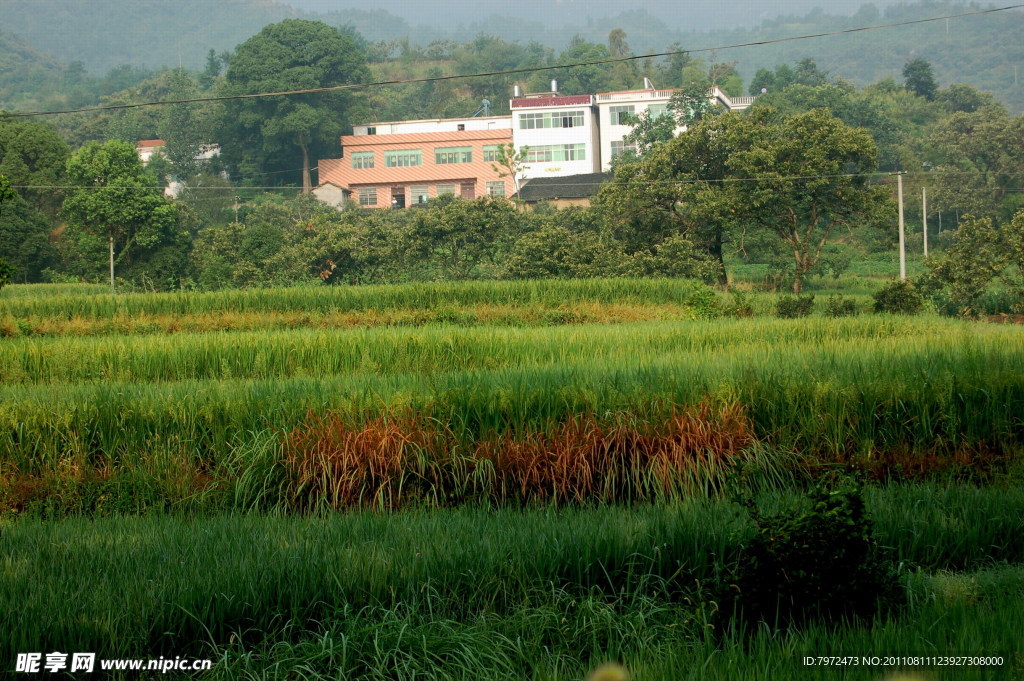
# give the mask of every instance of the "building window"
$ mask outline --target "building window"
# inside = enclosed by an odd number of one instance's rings
[[[627,151],[636,154],[636,144],[627,144],[623,141],[611,141],[610,146],[610,157],[613,159]]]
[[[622,115],[625,114],[633,115],[635,111],[635,108],[632,104],[627,106],[614,106],[610,107],[610,125],[627,125],[628,123],[624,120]]]
[[[539,146],[530,146],[521,148],[521,152],[525,153],[527,162],[572,161],[581,161],[586,160],[585,144],[578,144],[553,145]]]
[[[558,128],[580,127],[584,125],[584,113],[581,109],[576,111],[522,113],[519,118],[519,129]]]
[[[506,197],[506,186],[504,181],[488,181],[486,184],[487,195],[491,197]]]
[[[367,127],[367,131],[366,134],[369,135],[376,135],[376,127]]]
[[[670,115],[667,104],[653,104],[648,107],[647,111],[650,120],[655,120],[663,116]]]
[[[453,148],[439,148],[435,150],[435,164],[447,164],[472,163],[472,151],[471,147],[455,147]]]
[[[369,188],[359,188],[357,189],[359,205],[363,207],[373,207],[377,205],[377,187],[371,187]]]
[[[351,167],[354,169],[370,169],[374,168],[374,152],[353,152],[351,155]]]
[[[436,187],[436,196],[441,196],[447,194],[455,194],[455,184],[438,184]]]
[[[428,198],[428,186],[410,186],[410,199],[412,204],[422,204],[427,202]]]
[[[401,150],[397,151],[385,151],[385,167],[403,167],[418,166],[422,165],[422,154],[421,150]]]
[[[457,126],[457,130],[460,131],[465,131],[465,124],[458,124]]]
[[[499,145],[485,145],[483,148],[483,162],[498,162],[498,153]]]

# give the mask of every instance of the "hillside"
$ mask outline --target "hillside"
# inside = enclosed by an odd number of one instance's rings
[[[786,16],[763,21],[759,28],[707,32],[678,30],[645,10],[629,9],[616,15],[573,27],[544,24],[529,16],[500,18],[478,14],[476,20],[451,22],[444,30],[416,24],[382,10],[335,10],[325,14],[312,14],[275,0],[180,0],[172,10],[166,0],[91,0],[0,0],[0,22],[9,34],[0,35],[0,107],[24,108],[41,98],[33,94],[46,88],[46,100],[85,101],[85,94],[65,92],[76,84],[61,73],[76,62],[96,76],[126,63],[135,69],[183,65],[197,69],[204,66],[208,50],[229,51],[267,24],[292,16],[319,18],[335,26],[351,26],[369,42],[390,41],[378,54],[400,55],[406,45],[426,47],[434,40],[468,41],[483,33],[523,44],[534,41],[560,52],[573,34],[603,44],[612,28],[623,28],[634,54],[666,51],[676,44],[694,50],[953,14],[979,9],[959,2],[926,0],[905,6],[889,6],[884,12],[868,4],[853,16],[824,14],[819,9],[803,16]],[[759,69],[794,63],[809,56],[831,74],[863,86],[889,76],[902,83],[902,66],[917,56],[930,61],[940,85],[966,83],[991,92],[1015,112],[1024,111],[1024,42],[1011,36],[1024,34],[1024,11],[1005,12],[839,36],[696,54],[707,61],[734,62],[747,84]]]
[[[0,109],[28,108],[37,102],[35,96],[40,90],[40,86],[45,83],[57,83],[65,67],[50,55],[46,55],[32,47],[19,37],[0,31]]]
[[[0,25],[35,47],[68,62],[81,61],[90,73],[101,74],[123,64],[148,67],[176,66],[180,63],[193,68],[201,66],[209,49],[230,49],[259,31],[264,25],[303,14],[298,10],[271,0],[177,0],[173,2],[161,0],[3,0],[0,4]]]

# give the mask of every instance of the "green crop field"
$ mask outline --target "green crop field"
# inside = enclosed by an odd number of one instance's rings
[[[203,679],[582,679],[603,661],[625,664],[634,679],[883,679],[903,670],[928,679],[1024,679],[1024,327],[947,318],[870,313],[873,279],[850,277],[818,284],[816,312],[799,320],[773,317],[774,293],[746,293],[744,312],[735,297],[683,280],[621,280],[490,282],[113,295],[96,286],[7,286],[0,295],[0,627],[6,633],[0,668],[24,652],[92,651],[109,658],[193,657],[213,660]],[[752,618],[752,593],[774,578],[813,592],[822,570],[770,572],[765,558],[800,561],[778,547],[804,532],[815,540],[868,547],[889,585],[870,612]],[[900,664],[807,665],[805,657],[902,656]],[[947,655],[1002,658],[999,665],[909,664],[907,658]],[[829,318],[821,306],[830,294],[854,300],[855,316]]]

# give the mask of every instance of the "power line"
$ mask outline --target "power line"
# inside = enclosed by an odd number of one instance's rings
[[[549,66],[524,68],[469,74],[393,80],[315,88],[260,93],[232,95],[87,107],[75,109],[29,112],[0,112],[0,118],[7,117],[13,118],[117,110],[164,105],[211,102],[344,91],[383,86],[438,82],[465,79],[530,73],[585,66],[592,66],[686,54],[691,54],[758,46],[905,26],[993,13],[1024,8],[1024,3],[1007,6],[928,18],[809,34],[735,44],[687,50],[678,50]]]

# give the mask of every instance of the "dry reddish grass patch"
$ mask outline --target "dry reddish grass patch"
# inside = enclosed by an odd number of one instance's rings
[[[650,500],[666,496],[693,493],[716,484],[754,441],[753,428],[739,404],[714,407],[706,403],[675,413],[663,423],[653,426],[576,415],[546,430],[518,435],[504,433],[488,436],[471,443],[462,442],[442,423],[408,414],[375,418],[358,427],[347,423],[337,414],[310,414],[304,424],[287,435],[283,444],[284,462],[289,474],[291,502],[302,509],[324,505],[333,509],[363,506],[393,508],[417,501],[444,503],[471,498],[487,499],[499,504],[621,502]]]

